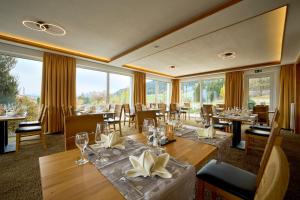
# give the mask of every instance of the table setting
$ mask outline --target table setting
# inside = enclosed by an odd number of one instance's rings
[[[88,162],[92,163],[101,174],[105,176],[124,197],[126,199],[163,199],[161,197],[175,199],[194,199],[195,171],[194,166],[178,160],[174,158],[165,151],[160,144],[157,130],[155,131],[156,135],[149,138],[150,132],[154,134],[152,127],[148,128],[148,133],[144,133],[148,136],[148,141],[146,145],[128,138],[121,138],[117,132],[112,132],[108,129],[108,125],[105,123],[98,123],[95,132],[95,144],[88,145],[89,139],[87,133],[78,133],[75,138],[75,142],[77,146],[81,151],[81,159],[75,162],[78,165],[83,165]]]

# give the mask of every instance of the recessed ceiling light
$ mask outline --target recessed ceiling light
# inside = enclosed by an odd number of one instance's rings
[[[155,45],[154,48],[159,48],[160,46],[159,45]]]
[[[25,27],[30,29],[32,30],[44,32],[51,35],[58,36],[64,36],[66,33],[65,29],[58,25],[49,23],[46,23],[42,21],[41,21],[23,20],[22,23]]]
[[[175,66],[170,66],[170,69],[175,69]]]
[[[236,53],[233,51],[226,51],[228,52],[223,52],[218,54],[218,57],[222,58],[224,60],[230,59],[234,59],[236,57]]]

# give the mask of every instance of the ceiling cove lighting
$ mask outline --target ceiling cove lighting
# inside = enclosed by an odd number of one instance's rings
[[[26,28],[36,31],[44,32],[51,35],[56,36],[64,36],[66,34],[66,30],[62,27],[58,25],[50,23],[48,23],[41,21],[23,20],[22,23]]]
[[[233,51],[226,51],[228,52],[223,52],[218,54],[218,57],[224,59],[222,60],[227,60],[236,58],[236,53]]]

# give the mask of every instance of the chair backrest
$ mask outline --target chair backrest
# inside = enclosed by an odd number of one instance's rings
[[[275,143],[279,141],[280,129],[281,129],[278,125],[279,113],[277,109],[276,108],[275,115],[274,113],[275,117],[274,122],[273,122],[271,131],[266,145],[260,162],[260,166],[259,170],[257,174],[257,182],[256,180],[257,186],[258,186],[260,182],[264,171],[267,163],[269,159],[272,149],[275,144]]]
[[[276,145],[272,148],[272,149],[269,160],[268,160],[259,185],[256,191],[255,198],[253,199],[258,200],[283,200],[288,186],[289,180],[289,166],[288,161],[283,151],[280,146]]]
[[[149,118],[154,119],[155,123],[155,126],[157,126],[157,124],[156,111],[151,111],[151,110],[149,111],[139,111],[136,113],[137,121],[137,128],[139,133],[143,132],[142,131],[144,119]]]
[[[115,107],[114,111],[115,113],[115,117],[119,117],[121,120],[122,115],[122,111],[123,107],[122,105],[116,104]]]
[[[212,115],[213,113],[213,106],[210,104],[203,104],[202,109],[204,110],[202,111],[204,115]]]
[[[123,104],[124,112],[124,114],[130,114],[130,105],[128,104]]]
[[[173,103],[171,103],[170,106],[170,112],[174,112],[177,111],[177,105]]]
[[[216,104],[216,107],[219,108],[225,108],[225,104]]]
[[[150,103],[150,108],[156,108],[156,103]]]
[[[44,104],[41,104],[39,112],[38,121],[41,122],[41,119],[44,112],[45,106]]]
[[[140,111],[142,111],[142,104],[135,104],[135,111],[136,113]]]
[[[75,135],[80,132],[86,132],[91,133],[95,131],[97,123],[105,121],[103,119],[103,115],[101,114],[94,114],[92,115],[85,115],[73,116],[69,116],[65,118],[64,128],[65,142],[65,150],[68,150],[76,148],[75,141]],[[89,141],[90,143],[94,143],[94,136],[93,134],[89,134]]]
[[[267,105],[257,105],[253,107],[253,114],[257,114],[258,116],[258,123],[264,123],[268,124],[269,122],[269,106]]]
[[[192,107],[191,106],[189,102],[185,102],[184,105],[184,107],[188,108]]]
[[[158,104],[158,108],[159,108],[161,113],[165,113],[166,111],[166,104],[164,103],[160,103]]]

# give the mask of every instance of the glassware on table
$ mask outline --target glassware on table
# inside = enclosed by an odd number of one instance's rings
[[[155,129],[155,123],[154,119],[150,118],[146,118],[145,120],[144,118],[143,125],[143,132],[147,138],[148,140],[148,145],[152,145],[153,140],[153,136]]]
[[[87,146],[87,145],[89,141],[88,133],[86,132],[80,132],[82,133],[77,133],[75,137],[75,142],[76,146],[80,149],[81,154],[81,158],[75,162],[78,165],[82,165],[88,162],[89,161],[85,159],[83,153],[84,155],[84,151]]]
[[[109,127],[107,122],[100,122],[102,123],[97,123],[96,127],[95,136],[95,143],[99,145],[101,147],[101,143],[104,141],[101,141],[101,136],[102,134],[107,135],[109,134]],[[108,158],[104,157],[101,153],[101,149],[98,151],[98,155],[96,161],[96,162],[100,162],[103,163],[108,161]]]

